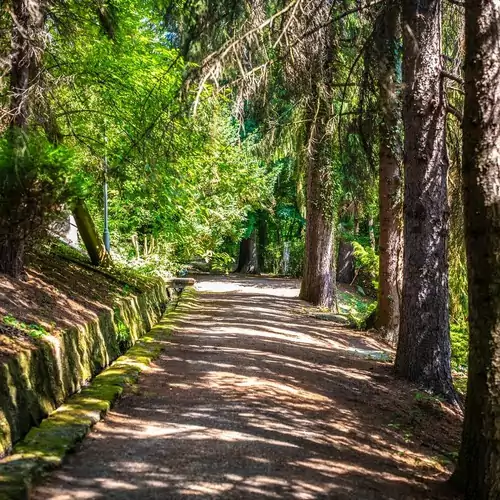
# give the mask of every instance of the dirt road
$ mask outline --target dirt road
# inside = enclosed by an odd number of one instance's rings
[[[387,348],[370,337],[313,317],[305,313],[305,304],[298,300],[296,281],[229,277],[207,279],[198,284],[198,302],[180,322],[155,365],[96,428],[67,463],[32,494],[34,499],[306,499],[412,499],[445,498],[441,484],[448,474],[443,454],[455,446],[460,424],[451,410],[416,396],[415,389],[393,378],[390,363],[369,359]]]

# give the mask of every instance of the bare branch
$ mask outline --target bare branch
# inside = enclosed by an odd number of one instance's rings
[[[346,11],[332,18],[327,22],[320,25],[308,31],[300,36],[300,41],[308,37],[320,30],[328,27],[332,24],[350,15],[367,9],[385,3],[386,0],[379,0],[377,1],[371,2]]]
[[[463,122],[463,114],[456,108],[450,104],[448,104],[447,108],[447,112],[452,115],[461,123]]]
[[[464,85],[464,80],[460,77],[444,70],[442,70],[441,73],[442,77],[452,80],[461,85]]]

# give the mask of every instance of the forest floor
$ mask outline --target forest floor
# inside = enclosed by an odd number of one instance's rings
[[[98,424],[64,466],[33,492],[33,499],[247,499],[411,499],[458,498],[445,486],[459,442],[461,419],[455,411],[412,386],[393,377],[390,361],[391,349],[366,332],[358,332],[320,318],[298,298],[298,284],[296,280],[209,276],[201,278],[196,304],[178,323],[160,358],[123,397],[103,422]]]
[[[117,276],[91,268],[77,252],[71,253],[76,260],[72,261],[62,255],[45,251],[45,252],[29,254],[30,260],[24,280],[16,280],[0,274],[0,364],[19,352],[39,347],[36,341],[40,336],[51,335],[56,336],[68,328],[85,325],[106,311],[113,308],[119,300],[134,293],[140,292],[150,284],[147,280],[130,275]],[[65,247],[66,254],[72,249]]]

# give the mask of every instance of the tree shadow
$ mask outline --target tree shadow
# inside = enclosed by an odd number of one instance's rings
[[[313,318],[297,315],[293,311],[301,303],[295,298],[272,296],[265,280],[262,295],[251,286],[237,294],[204,292],[196,305],[177,325],[173,336],[165,344],[165,350],[152,369],[118,404],[115,410],[96,429],[64,467],[34,493],[33,498],[197,499],[202,498],[337,499],[411,499],[456,498],[442,486],[449,471],[435,458],[455,450],[460,432],[460,418],[444,405],[425,407],[415,399],[416,388],[393,378],[391,365],[360,357],[351,350],[352,346],[372,350],[387,349],[368,335],[331,326]]]

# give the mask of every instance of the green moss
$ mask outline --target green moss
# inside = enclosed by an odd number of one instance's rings
[[[338,296],[339,312],[347,318],[351,324],[357,328],[364,328],[364,324],[366,320],[374,310],[376,307],[376,301],[358,294],[344,290],[339,292]]]
[[[13,327],[21,331],[34,338],[40,338],[50,334],[43,326],[35,323],[29,324],[29,325],[16,319],[16,318],[10,315],[6,315],[2,317],[2,321],[5,325]]]
[[[86,435],[92,426],[103,417],[123,391],[125,386],[132,384],[143,370],[158,356],[163,348],[162,342],[170,336],[171,327],[179,316],[191,307],[194,299],[194,290],[185,291],[186,299],[175,311],[171,307],[160,323],[152,329],[149,335],[140,341],[124,355],[96,377],[89,386],[70,398],[65,404],[55,411],[36,428],[32,428],[25,438],[15,447],[11,455],[0,461],[0,500],[7,499],[11,500],[28,498],[30,486],[49,470],[60,465],[65,457]]]
[[[83,326],[65,331],[58,336],[46,335],[36,339],[37,349],[25,349],[6,363],[0,365],[0,457],[6,454],[13,444],[26,435],[32,426],[37,424],[64,401],[70,395],[78,391],[83,383],[92,378],[138,340],[160,318],[164,303],[169,302],[165,283],[155,282],[155,286],[150,288],[142,295],[121,298],[115,309],[117,321],[114,321],[113,310],[106,311],[96,319]],[[128,375],[114,381],[119,384],[137,376],[139,369],[131,367]]]

